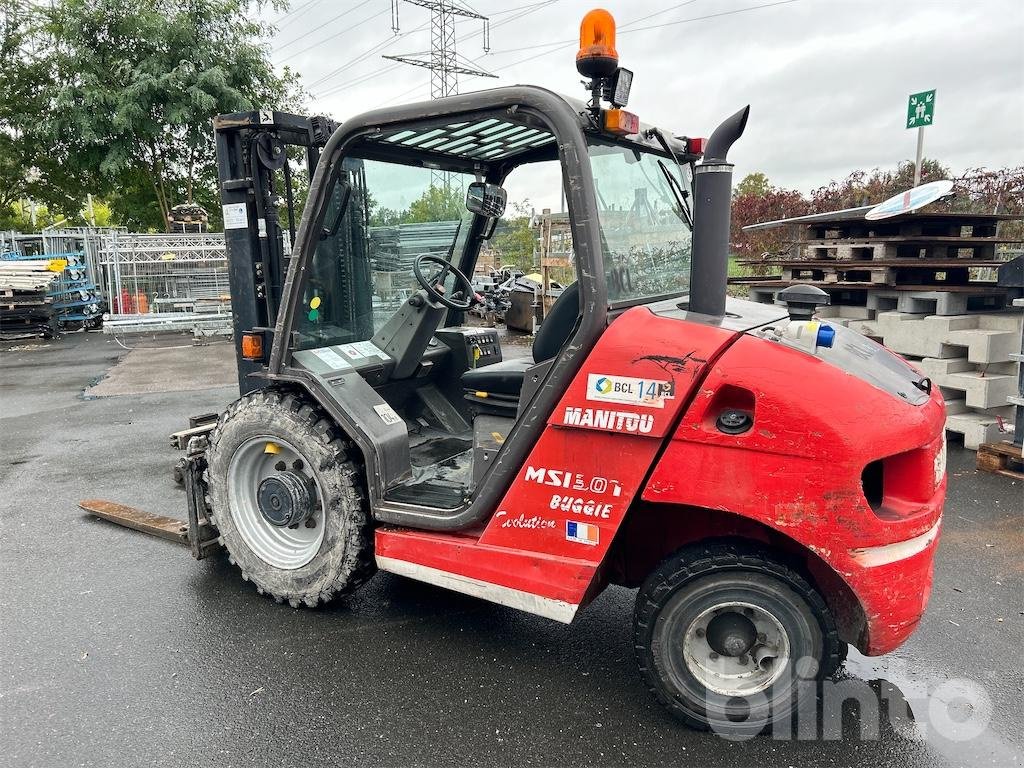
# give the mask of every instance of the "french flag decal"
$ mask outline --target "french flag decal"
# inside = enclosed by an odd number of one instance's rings
[[[599,542],[599,529],[596,525],[581,523],[573,521],[566,521],[566,538],[567,540],[590,545],[597,545]]]

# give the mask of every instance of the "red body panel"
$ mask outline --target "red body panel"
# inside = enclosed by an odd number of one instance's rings
[[[938,389],[924,405],[914,406],[818,358],[775,343],[715,327],[657,316],[642,306],[624,313],[605,332],[548,420],[548,425],[482,533],[449,535],[382,527],[376,534],[377,557],[560,602],[559,608],[548,613],[568,620],[602,582],[598,572],[630,506],[638,499],[680,508],[701,507],[742,515],[780,532],[815,553],[846,582],[862,606],[867,626],[861,650],[875,655],[893,649],[912,632],[923,611],[931,587],[932,559],[945,491],[945,477],[936,470],[943,445],[944,409]],[[724,434],[714,424],[719,413],[730,406],[754,410],[754,428],[741,435]],[[872,510],[861,484],[865,466],[878,459],[889,469],[881,502]]]
[[[581,580],[578,574],[596,572],[654,460],[692,396],[707,367],[737,334],[733,332],[656,316],[640,306],[621,315],[602,336],[548,420],[548,425],[478,540],[382,528],[376,535],[377,553],[391,557],[580,605],[593,579]],[[537,570],[538,557],[566,559],[572,567]],[[457,538],[457,547],[437,552],[439,540]],[[631,384],[640,389],[642,381],[644,392],[615,391]],[[643,351],[638,352],[637,338],[645,339]],[[626,402],[635,394],[637,402]]]
[[[930,593],[934,538],[923,552],[891,564],[867,567],[855,558],[861,550],[902,542],[927,534],[939,521],[945,493],[944,472],[936,483],[935,461],[943,446],[944,408],[937,387],[926,404],[915,407],[813,356],[747,336],[737,341],[710,372],[651,476],[643,495],[644,500],[721,509],[749,517],[781,532],[812,550],[844,579],[860,600],[867,620],[866,653],[884,653],[899,645],[914,629]],[[732,394],[751,392],[754,404],[754,428],[741,435],[726,435],[714,428],[722,390]],[[888,458],[901,472],[891,472],[879,510],[871,510],[862,488],[862,472],[870,462]]]

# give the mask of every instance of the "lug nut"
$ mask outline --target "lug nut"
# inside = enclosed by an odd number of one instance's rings
[[[699,638],[701,638],[705,637],[705,631],[703,628],[699,628],[695,631],[695,635]]]
[[[719,654],[715,652],[711,652],[709,656],[709,659],[713,661],[717,661],[719,658]]]

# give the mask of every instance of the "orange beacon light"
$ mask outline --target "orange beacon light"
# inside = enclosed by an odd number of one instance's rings
[[[615,46],[615,23],[611,14],[603,9],[594,9],[585,14],[580,27],[580,47],[576,57],[577,70],[582,75],[593,78],[608,77],[614,73],[618,65],[618,56]]]

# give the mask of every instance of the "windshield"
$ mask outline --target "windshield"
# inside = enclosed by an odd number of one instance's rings
[[[604,268],[610,304],[636,303],[657,297],[686,294],[689,288],[692,237],[689,223],[689,197],[683,200],[682,208],[677,201],[678,192],[692,190],[690,166],[684,164],[681,171],[673,159],[623,146],[594,143],[588,147],[595,184],[604,256]],[[677,186],[675,191],[670,183],[670,177]]]

